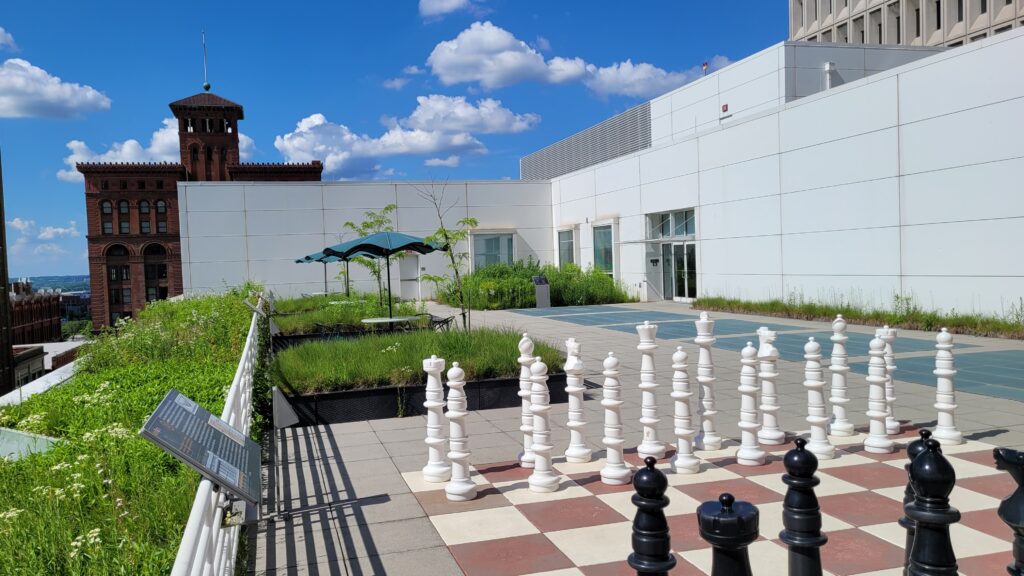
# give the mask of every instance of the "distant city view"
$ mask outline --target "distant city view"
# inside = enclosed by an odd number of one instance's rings
[[[89,275],[56,275],[54,276],[38,276],[26,277],[32,281],[34,290],[59,289],[63,292],[85,291],[89,290]],[[21,277],[10,277],[11,283],[18,281]]]

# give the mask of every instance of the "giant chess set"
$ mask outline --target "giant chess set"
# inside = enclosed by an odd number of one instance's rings
[[[611,351],[602,363],[603,457],[597,459],[584,440],[584,372],[580,342],[571,338],[565,342],[568,445],[562,450],[552,442],[547,368],[526,333],[519,343],[522,450],[505,462],[473,464],[465,395],[465,374],[456,361],[447,372],[447,400],[442,379],[446,361],[435,356],[425,360],[427,462],[422,471],[403,475],[465,574],[699,574],[728,575],[948,576],[1024,575],[1024,456],[965,438],[955,425],[955,374],[952,335],[943,328],[935,337],[936,419],[931,431],[902,425],[896,417],[895,357],[896,329],[880,327],[869,344],[867,422],[857,421],[850,397],[846,323],[839,315],[832,324],[830,364],[824,367],[821,343],[810,337],[804,347],[804,386],[807,392],[806,431],[786,431],[779,420],[777,333],[762,327],[740,353],[738,441],[721,437],[716,424],[722,414],[715,402],[714,321],[702,312],[696,323],[698,353],[693,387],[688,354],[679,346],[672,355],[671,398],[674,410],[674,444],[658,438],[657,325],[645,322],[636,327],[639,339],[642,438],[636,447],[625,447],[619,360]],[[825,369],[832,375],[826,395]]]

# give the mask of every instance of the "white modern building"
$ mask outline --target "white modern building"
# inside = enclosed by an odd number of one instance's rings
[[[719,295],[752,299],[797,296],[819,301],[851,301],[864,305],[891,305],[894,295],[912,295],[923,308],[1002,313],[1024,296],[1024,260],[1011,255],[1024,234],[1024,30],[1012,30],[956,49],[786,42],[767,49],[521,159],[521,181],[448,182],[445,195],[449,224],[466,215],[480,220],[467,249],[478,263],[526,259],[594,266],[607,271],[645,301]],[[394,202],[396,229],[420,236],[437,228],[436,210],[422,197],[430,182],[288,183],[179,183],[184,290],[188,293],[217,290],[252,278],[286,294],[323,290],[323,269],[319,264],[295,264],[293,259],[339,241],[343,223]],[[405,297],[429,296],[431,287],[418,281],[422,273],[444,274],[444,257],[433,254],[403,259],[391,276]],[[332,281],[338,266],[328,266]]]

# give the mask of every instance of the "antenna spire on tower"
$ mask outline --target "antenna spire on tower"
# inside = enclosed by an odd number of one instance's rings
[[[207,68],[207,54],[205,38],[205,31],[202,31],[202,37],[203,59],[204,82],[203,87],[204,91],[210,91],[211,86],[208,81]]]

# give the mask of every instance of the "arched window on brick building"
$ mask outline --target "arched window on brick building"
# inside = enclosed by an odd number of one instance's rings
[[[107,299],[110,325],[114,325],[119,318],[132,316],[131,272],[129,261],[129,250],[124,246],[117,243],[107,248],[105,255],[107,272]]]
[[[145,270],[146,302],[165,299],[168,295],[168,277],[167,252],[164,246],[154,243],[146,246],[143,252]]]

